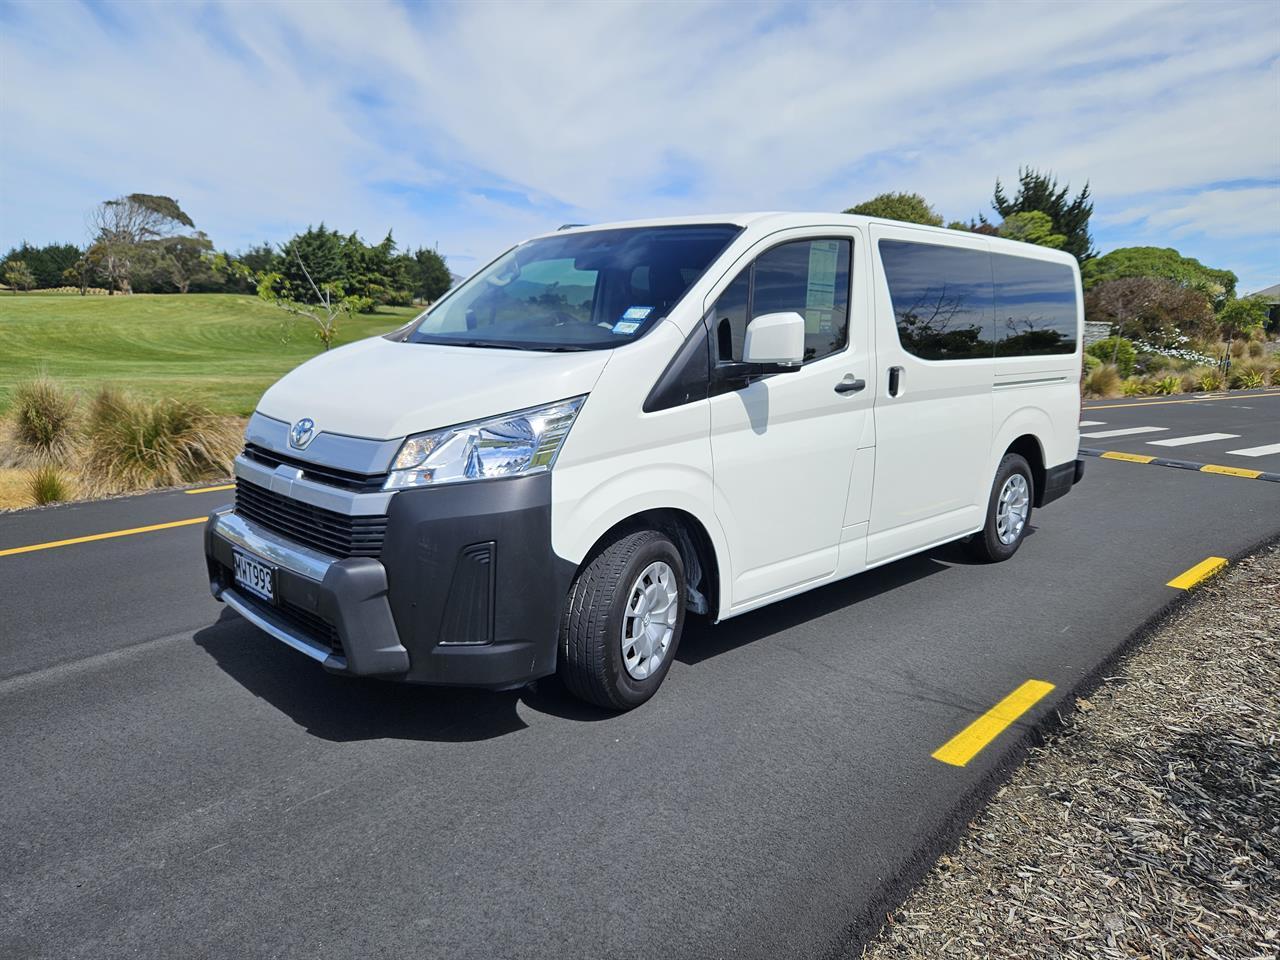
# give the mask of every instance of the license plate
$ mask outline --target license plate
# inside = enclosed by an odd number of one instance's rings
[[[237,551],[234,555],[234,571],[236,583],[250,592],[266,600],[275,602],[275,577],[273,568],[251,556]]]

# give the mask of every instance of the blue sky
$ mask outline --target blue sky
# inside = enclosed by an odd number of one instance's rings
[[[221,249],[280,239],[319,221],[378,240],[390,228],[403,245],[436,245],[462,274],[515,240],[565,223],[730,210],[838,210],[887,190],[919,191],[950,220],[988,212],[993,180],[1014,181],[1020,164],[1049,169],[1076,187],[1090,181],[1096,204],[1093,225],[1097,246],[1166,245],[1239,274],[1244,292],[1280,281],[1280,2],[939,3],[462,3],[90,4],[46,2],[0,4],[0,244],[85,239],[85,212],[99,200],[134,191],[173,195]]]

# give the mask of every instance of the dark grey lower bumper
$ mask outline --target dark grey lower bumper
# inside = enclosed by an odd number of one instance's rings
[[[1060,465],[1046,469],[1043,490],[1037,492],[1035,506],[1042,507],[1060,498],[1070,491],[1084,476],[1084,459],[1077,459]]]
[[[520,685],[555,671],[560,612],[575,566],[555,556],[550,547],[550,477],[541,476],[402,492],[392,498],[381,556],[338,559],[311,550],[228,511],[213,515],[206,526],[205,545],[212,593],[273,636],[337,672],[425,683],[503,688]],[[276,569],[276,601],[265,601],[236,586],[233,573],[236,548],[262,560]]]

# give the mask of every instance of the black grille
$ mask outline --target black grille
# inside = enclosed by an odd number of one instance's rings
[[[273,469],[283,464],[301,470],[305,478],[321,483],[359,492],[377,491],[381,490],[386,479],[386,473],[368,475],[351,472],[313,463],[263,448],[254,444],[248,444],[244,450],[244,456],[253,461]]]
[[[280,534],[295,542],[339,558],[356,557],[377,557],[381,551],[387,524],[387,516],[351,516],[317,507],[273,492],[240,478],[236,484],[236,513],[247,520]]]

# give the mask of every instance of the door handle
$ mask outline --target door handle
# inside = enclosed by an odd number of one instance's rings
[[[866,385],[865,380],[846,378],[838,383],[834,389],[838,394],[854,393],[863,390]]]
[[[901,384],[903,371],[903,367],[899,366],[890,366],[888,373],[888,395],[891,397],[898,397],[901,391]]]

